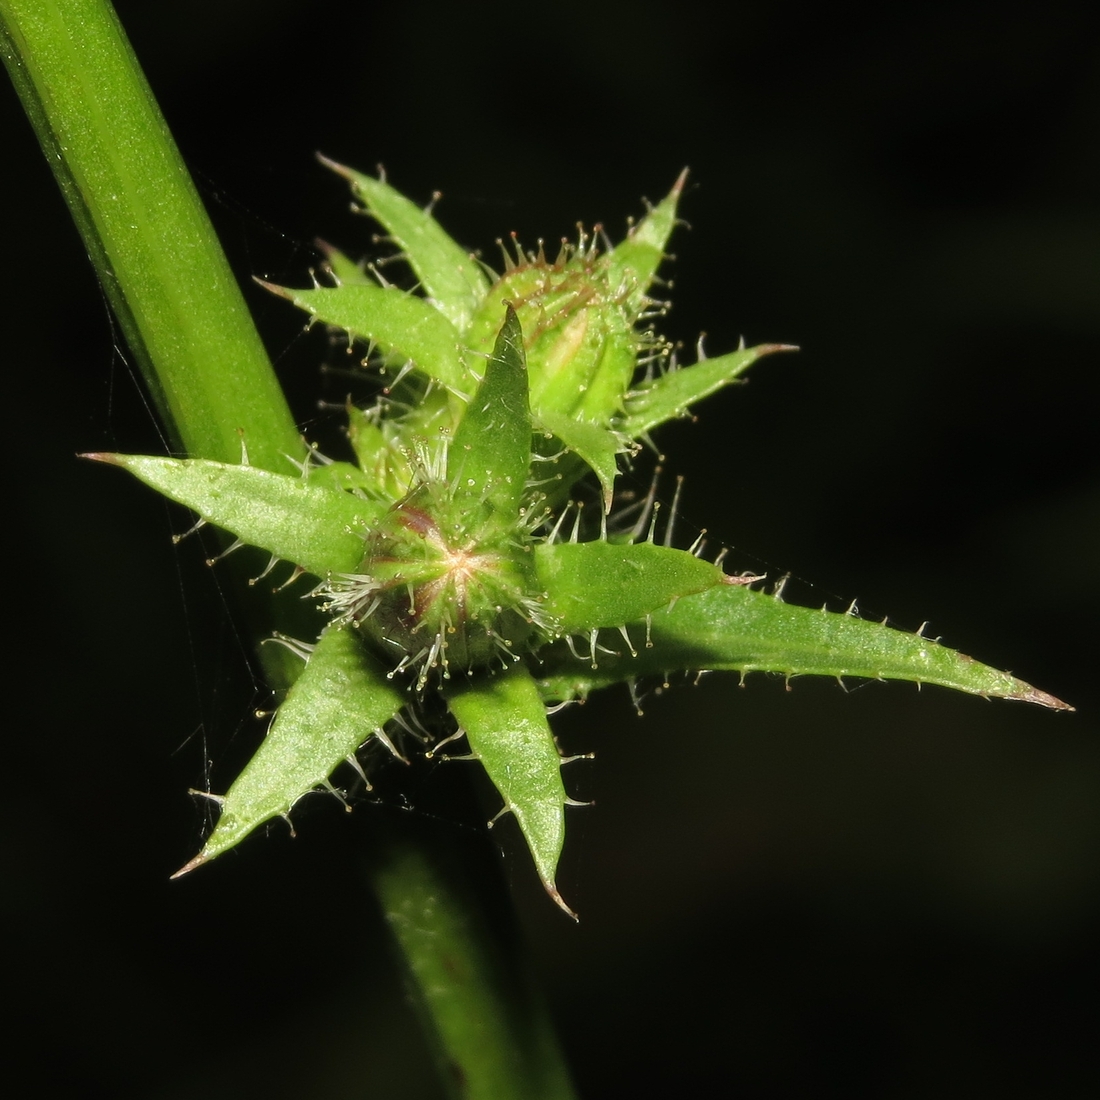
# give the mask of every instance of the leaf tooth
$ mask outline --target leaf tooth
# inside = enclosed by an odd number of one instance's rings
[[[212,567],[229,556],[232,553],[246,545],[242,539],[236,538],[220,552],[209,558],[205,559],[205,563],[208,567]]]

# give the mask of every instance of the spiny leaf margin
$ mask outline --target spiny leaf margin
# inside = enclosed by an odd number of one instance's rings
[[[661,675],[676,670],[753,672],[778,672],[787,676],[810,675],[904,680],[943,686],[974,695],[1032,702],[1054,709],[1073,710],[1068,704],[1015,678],[927,638],[851,615],[790,605],[770,594],[744,587],[723,585],[677,601],[674,607],[652,614],[649,624],[633,624],[639,633],[647,628],[652,645],[639,649],[637,656],[601,656],[598,669],[565,669],[576,664],[560,644],[544,654],[544,668],[538,680],[545,699],[552,701],[586,696],[591,690],[648,675]]]

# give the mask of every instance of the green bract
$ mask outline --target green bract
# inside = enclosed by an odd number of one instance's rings
[[[516,247],[499,279],[450,239],[434,218],[381,181],[333,164],[411,266],[421,296],[406,293],[328,249],[332,285],[303,290],[269,287],[365,349],[365,366],[380,372],[385,388],[370,408],[349,410],[349,436],[357,464],[292,465],[283,472],[207,461],[101,455],[236,536],[318,577],[317,594],[332,619],[320,638],[301,640],[308,662],[275,717],[266,739],[222,801],[222,816],[202,851],[180,873],[219,855],[310,790],[328,785],[331,773],[374,735],[390,743],[386,727],[403,708],[424,712],[428,695],[440,696],[524,832],[544,887],[568,913],[554,880],[565,833],[566,793],[546,708],[640,676],[709,669],[905,679],[1062,708],[1059,700],[922,637],[849,616],[792,606],[684,550],[655,544],[645,512],[625,530],[612,511],[617,468],[649,432],[723,386],[781,344],[742,349],[677,370],[646,318],[661,311],[648,294],[675,220],[683,177],[618,246],[602,254],[585,234],[552,259]],[[599,485],[598,500],[583,522],[581,504],[591,474]],[[457,731],[454,725],[427,731],[438,740]]]

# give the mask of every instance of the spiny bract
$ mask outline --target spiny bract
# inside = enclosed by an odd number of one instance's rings
[[[379,371],[385,387],[371,408],[348,407],[354,462],[315,463],[280,474],[241,465],[133,456],[104,456],[234,535],[314,575],[331,622],[314,644],[300,644],[306,663],[253,759],[222,799],[219,822],[201,851],[177,875],[213,858],[320,786],[373,736],[389,744],[386,726],[421,729],[416,713],[430,693],[439,693],[524,833],[543,885],[568,913],[554,882],[568,801],[546,709],[602,686],[675,670],[717,669],[906,679],[1061,708],[1059,700],[926,639],[848,616],[790,606],[692,554],[654,543],[645,507],[619,534],[607,532],[619,456],[632,454],[649,432],[739,376],[752,362],[784,345],[759,345],[677,369],[666,344],[647,326],[665,307],[649,295],[671,231],[685,177],[614,247],[602,253],[584,232],[551,260],[514,243],[499,278],[452,240],[433,217],[380,180],[325,162],[350,182],[366,213],[382,225],[415,275],[421,295],[407,293],[326,246],[330,285],[299,291],[264,284],[366,350],[364,366]],[[574,493],[591,473],[599,484],[599,524],[582,523]]]

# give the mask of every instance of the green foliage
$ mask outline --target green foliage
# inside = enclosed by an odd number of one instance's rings
[[[525,835],[538,875],[552,898],[569,913],[555,883],[569,801],[545,709],[612,684],[703,670],[903,679],[1059,707],[1051,696],[926,639],[848,615],[792,606],[686,551],[654,544],[646,513],[625,526],[612,510],[618,465],[654,429],[727,384],[779,344],[742,349],[681,368],[647,322],[650,289],[674,223],[684,177],[617,247],[602,255],[584,233],[554,259],[516,247],[495,282],[434,221],[384,182],[329,164],[348,179],[368,212],[398,245],[424,296],[407,294],[328,249],[332,285],[305,290],[270,288],[364,349],[366,369],[380,371],[386,385],[370,407],[349,409],[349,436],[359,464],[306,465],[298,476],[206,461],[104,456],[239,538],[318,577],[317,593],[333,620],[313,649],[255,758],[225,796],[221,818],[202,852],[179,873],[215,857],[314,788],[404,708],[411,713],[383,736],[389,744],[411,725],[433,741],[463,734]],[[598,508],[581,511],[593,473],[599,484]],[[442,725],[434,696],[447,705]]]
[[[474,756],[480,760],[504,801],[504,810],[514,813],[528,842],[539,877],[551,897],[569,914],[573,915],[556,888],[555,875],[565,836],[564,808],[568,800],[560,773],[561,761],[547,719],[545,707],[530,673],[521,665],[454,693],[448,703],[465,732]]]
[[[88,454],[84,457],[117,465],[174,500],[189,505],[207,521],[216,524],[246,543],[264,548],[277,557],[291,561],[317,576],[354,569],[360,563],[365,534],[384,514],[384,505],[349,494],[317,477],[316,484],[307,471],[299,477],[274,474],[257,467],[217,463],[199,459],[190,460],[109,454]]]
[[[198,855],[176,874],[175,878],[231,848],[264,821],[286,813],[288,807],[305,794],[326,784],[335,762],[351,757],[401,709],[405,700],[349,630],[330,625],[311,649],[303,674],[296,680],[261,746],[223,799],[218,826]]]

